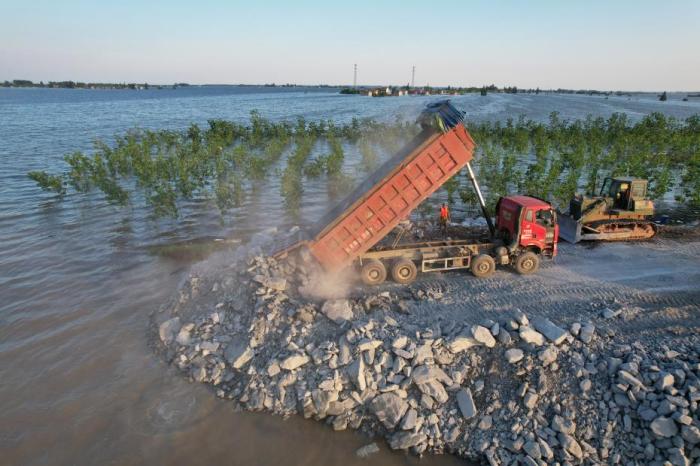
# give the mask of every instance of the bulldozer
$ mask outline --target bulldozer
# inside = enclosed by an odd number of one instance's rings
[[[654,212],[654,204],[647,196],[648,180],[629,177],[607,177],[604,181],[599,196],[588,196],[577,194],[570,200],[568,213],[559,213],[559,236],[570,243],[589,240],[618,241],[641,240],[652,238],[657,233],[657,228],[652,219]]]

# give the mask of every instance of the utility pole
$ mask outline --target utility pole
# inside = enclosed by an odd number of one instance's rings
[[[353,88],[356,88],[357,84],[357,64],[354,64],[354,73],[353,84]]]
[[[414,88],[415,86],[415,64],[412,68],[412,73],[411,88]]]

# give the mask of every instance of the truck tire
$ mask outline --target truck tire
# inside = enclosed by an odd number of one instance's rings
[[[517,257],[514,263],[515,270],[519,273],[524,275],[533,273],[537,271],[540,263],[540,259],[538,255],[531,251],[527,251]]]
[[[417,276],[417,267],[413,261],[405,258],[401,258],[396,260],[392,265],[391,272],[393,280],[398,283],[403,284],[408,284],[414,281]]]
[[[364,263],[361,269],[361,277],[363,282],[367,285],[378,285],[382,283],[386,280],[387,272],[383,263],[378,260],[369,260]]]
[[[487,277],[492,275],[495,271],[496,266],[495,261],[492,257],[486,254],[481,254],[471,261],[470,269],[472,273],[475,277],[482,278]]]

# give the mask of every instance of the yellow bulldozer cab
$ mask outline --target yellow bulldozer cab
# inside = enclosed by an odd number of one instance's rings
[[[603,183],[600,194],[601,197],[610,198],[612,201],[612,207],[625,210],[634,210],[635,201],[642,201],[646,199],[647,185],[647,180],[627,177],[607,177]]]

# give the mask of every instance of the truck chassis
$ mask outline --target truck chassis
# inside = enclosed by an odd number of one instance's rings
[[[382,266],[385,270],[388,264],[391,268],[391,274],[395,281],[402,283],[408,283],[415,279],[418,269],[415,264],[418,263],[422,273],[463,269],[471,269],[475,276],[487,276],[494,272],[496,262],[503,265],[511,262],[506,249],[500,241],[483,241],[475,239],[462,239],[456,240],[430,241],[375,248],[359,256],[357,263],[363,281],[367,284],[380,284],[386,277],[386,271],[381,271]],[[473,264],[479,258],[479,270],[473,269]],[[498,250],[504,252],[499,255]]]

